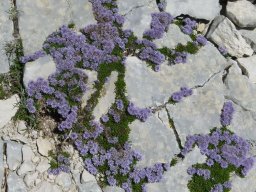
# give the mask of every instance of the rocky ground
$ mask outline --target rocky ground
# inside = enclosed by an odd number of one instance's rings
[[[147,184],[148,192],[184,192],[189,191],[187,184],[191,177],[187,173],[187,168],[196,163],[203,163],[206,159],[197,148],[183,159],[177,157],[185,143],[187,135],[208,134],[213,127],[221,127],[220,118],[221,110],[225,101],[232,101],[235,111],[230,130],[250,142],[252,156],[256,156],[256,97],[256,1],[250,0],[227,1],[217,0],[196,0],[166,0],[166,11],[175,17],[182,15],[189,16],[198,22],[197,27],[194,31],[202,33],[208,40],[207,44],[199,49],[197,53],[188,55],[186,64],[169,65],[168,60],[163,63],[159,72],[153,71],[145,62],[132,55],[127,57],[125,65],[125,81],[127,90],[126,97],[140,108],[151,108],[155,112],[144,122],[136,120],[131,123],[129,139],[133,148],[138,150],[142,153],[144,158],[136,165],[140,167],[151,166],[157,162],[168,163],[175,157],[179,161],[167,171],[160,182]],[[19,108],[18,102],[22,99],[19,94],[10,94],[0,100],[0,173],[1,191],[16,192],[32,191],[37,192],[63,191],[68,192],[82,191],[89,192],[120,192],[124,190],[117,187],[100,187],[99,178],[92,175],[83,167],[83,161],[73,146],[67,143],[65,147],[71,156],[71,172],[52,175],[46,171],[50,168],[48,152],[55,149],[59,142],[57,136],[50,132],[56,123],[50,119],[43,119],[37,129],[29,127],[25,121],[13,119]],[[19,36],[22,40],[24,55],[31,54],[40,49],[47,36],[64,24],[75,23],[78,29],[97,22],[93,15],[91,2],[79,0],[0,0],[0,74],[8,74],[12,62],[11,57],[13,43]],[[151,20],[151,14],[159,11],[156,0],[118,0],[119,13],[125,16],[123,28],[132,30],[137,37],[142,38],[143,32],[149,28]],[[46,78],[57,69],[51,56],[45,56],[26,64],[23,76],[23,82],[26,88],[29,81],[42,77]],[[93,112],[94,117],[98,120],[104,115],[115,101],[115,83],[118,77],[118,73],[113,71],[104,85],[99,101]],[[179,43],[184,44],[192,40],[173,22],[162,38],[154,41],[158,48],[167,47],[173,50]],[[231,175],[232,187],[231,192],[256,192],[256,163],[245,178],[240,178],[236,174]],[[193,89],[193,95],[174,105],[168,103],[171,94],[182,87],[186,86]],[[97,72],[85,70],[89,78],[88,82],[89,90],[83,97],[83,107],[95,90],[94,84],[97,79]],[[224,46],[228,54],[224,57],[219,48]],[[170,128],[170,117],[174,125]]]

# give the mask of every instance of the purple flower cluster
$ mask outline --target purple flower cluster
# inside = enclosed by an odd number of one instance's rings
[[[160,11],[164,11],[166,7],[166,3],[167,2],[163,1],[157,4],[157,5]]]
[[[225,46],[219,46],[218,49],[222,55],[226,56],[228,53],[228,52]]]
[[[175,92],[171,95],[171,99],[176,102],[180,102],[184,96],[185,97],[192,95],[193,93],[192,89],[190,89],[186,87],[182,87],[181,86],[180,91]]]
[[[231,182],[227,181],[222,184],[217,184],[212,188],[210,192],[223,192],[225,188],[226,189],[231,189]]]
[[[152,18],[151,23],[151,29],[145,31],[143,35],[152,39],[158,39],[162,38],[165,31],[167,31],[170,24],[173,20],[173,18],[169,13],[165,12],[162,12],[158,13],[153,13],[151,14]]]
[[[48,171],[49,174],[57,175],[61,172],[64,172],[69,173],[70,171],[70,162],[69,158],[62,155],[58,155],[55,161],[56,161],[55,163],[57,164],[57,168],[50,168]]]
[[[33,54],[21,57],[20,61],[21,63],[25,63],[37,60],[37,59],[46,55],[46,52],[42,50],[38,50],[40,51],[37,51],[34,53]]]
[[[121,99],[117,99],[116,102],[116,106],[118,110],[123,110],[124,108],[124,104],[122,100]]]
[[[205,180],[211,179],[210,178],[211,174],[209,170],[207,169],[202,169],[191,167],[189,167],[187,171],[188,174],[190,175],[194,175],[203,176]]]
[[[193,29],[195,29],[197,25],[196,21],[190,19],[190,18],[186,18],[182,21],[184,22],[184,26],[181,27],[182,31],[186,34],[191,35],[193,33]]]
[[[220,118],[220,123],[221,121],[222,126],[226,126],[230,125],[231,121],[233,117],[234,109],[231,101],[228,101],[224,103],[222,111]]]
[[[183,52],[173,51],[172,50],[172,54],[176,55],[175,56],[175,58],[173,62],[175,63],[173,64],[186,63],[187,61],[187,59],[188,53],[184,51]]]
[[[202,35],[198,35],[196,38],[196,42],[201,45],[204,46],[207,44],[207,39]]]
[[[206,164],[211,167],[214,163],[218,163],[221,167],[225,169],[230,165],[234,165],[237,168],[242,168],[241,174],[246,175],[253,165],[254,161],[254,157],[248,157],[249,155],[250,146],[248,142],[242,138],[228,131],[220,129],[213,130],[209,135],[200,135],[188,136],[183,150],[182,151],[182,155],[186,155],[196,145],[199,147],[201,154],[206,155],[208,158]]]
[[[130,102],[127,108],[127,110],[129,114],[134,116],[140,120],[144,122],[148,119],[147,118],[151,115],[151,110],[148,108],[144,108],[142,109],[137,107],[132,103]]]

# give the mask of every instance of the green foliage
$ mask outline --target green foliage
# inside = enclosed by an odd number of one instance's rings
[[[175,158],[174,157],[171,161],[170,166],[175,166],[177,164],[178,160]]]

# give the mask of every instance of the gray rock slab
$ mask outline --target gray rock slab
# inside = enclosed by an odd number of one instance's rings
[[[226,8],[226,12],[227,16],[233,23],[242,28],[249,27],[255,28],[256,26],[256,6],[247,0],[241,0],[237,1],[228,1]]]
[[[140,107],[147,107],[162,104],[168,101],[172,93],[179,90],[181,86],[193,87],[197,85],[201,85],[207,81],[212,75],[220,71],[227,66],[226,60],[212,44],[208,43],[205,47],[201,48],[197,54],[188,56],[188,60],[186,64],[179,64],[171,66],[164,64],[161,66],[161,70],[159,72],[155,72],[147,66],[146,62],[142,61],[135,57],[127,57],[126,64],[126,69],[125,80],[127,88],[127,93],[128,99]]]
[[[173,15],[175,17],[180,15],[183,14],[189,15],[196,18],[201,19],[211,20],[215,18],[216,16],[220,14],[221,7],[218,0],[208,0],[207,3],[203,0],[196,0],[198,1],[190,0],[166,0],[167,4],[166,11]]]
[[[0,29],[0,59],[0,74],[3,73],[7,73],[9,70],[9,65],[8,58],[5,51],[5,47],[6,43],[14,39],[13,38],[12,34],[13,32],[13,22],[9,18],[8,10],[9,11],[11,7],[11,1],[3,0],[4,1],[0,1],[0,24],[1,22]]]
[[[191,41],[191,38],[187,35],[184,34],[177,25],[173,24],[172,23],[169,27],[168,31],[165,34],[164,32],[163,38],[155,40],[154,42],[157,46],[158,48],[167,47],[173,49],[180,43],[185,45],[188,41]]]
[[[138,38],[142,38],[144,31],[149,29],[150,28],[151,18],[151,14],[157,12],[159,12],[158,8],[155,2],[153,0],[152,2],[144,6],[139,6],[134,9],[126,14],[125,17],[125,21],[123,27],[125,29],[131,29]],[[129,6],[132,7],[134,6]],[[129,11],[129,8],[128,9]]]
[[[25,54],[30,54],[42,48],[42,44],[46,39],[46,37],[55,31],[64,24],[68,24],[74,22],[78,29],[86,26],[86,25],[95,23],[91,7],[91,3],[87,0],[61,0],[57,1],[53,0],[37,0],[33,1],[27,0],[17,0],[17,6],[21,13],[19,20],[20,33],[23,40],[23,45]]]
[[[141,122],[138,120],[134,121],[130,126],[131,131],[129,137],[133,148],[139,151],[143,155],[143,159],[136,164],[141,167],[152,166],[156,163],[166,163],[170,162],[174,155],[179,153],[180,151],[173,131],[169,124],[169,120],[165,109],[164,109],[149,117],[146,122]]]
[[[19,102],[19,98],[18,95],[14,95],[9,98],[5,100],[0,100],[0,128],[4,127],[11,119],[16,113],[18,109],[18,107],[17,103]]]
[[[1,139],[0,142],[0,187],[2,184],[2,180],[4,176],[4,143]]]
[[[231,100],[235,103],[241,106],[244,110],[248,110],[254,112],[256,112],[256,100],[254,96],[256,93],[256,85],[251,82],[250,81],[247,76],[243,75],[241,70],[235,62],[230,69],[228,74],[225,80],[225,84],[227,89],[225,94],[226,98]]]
[[[22,150],[22,145],[18,143],[10,141],[6,142],[7,144],[7,160],[8,168],[11,170],[16,170],[18,168],[22,161],[22,155],[21,148]]]
[[[243,57],[244,55],[251,56],[254,52],[251,47],[242,36],[231,21],[223,16],[216,17],[207,35],[208,38],[219,46],[225,46],[229,54],[236,57]]]
[[[191,176],[187,174],[187,169],[194,164],[199,163],[204,163],[206,159],[206,157],[200,154],[200,150],[196,147],[193,151],[188,154],[187,155],[184,160],[178,163],[173,167],[171,167],[168,171],[164,173],[163,178],[159,183],[154,183],[146,184],[147,191],[150,192],[171,192],[175,191],[176,192],[189,192],[189,190],[187,187],[188,182],[191,178]]]
[[[42,182],[37,186],[31,190],[29,191],[34,192],[62,192],[61,188],[57,185],[52,183],[46,182],[48,181],[44,181]]]
[[[10,172],[7,178],[7,184],[8,192],[26,192],[28,191],[22,178],[18,176],[15,172]]]
[[[243,58],[239,58],[237,61],[240,66],[241,66],[243,73],[247,75],[249,79],[252,83],[256,83],[256,55],[252,55],[254,56]]]
[[[166,105],[171,118],[173,119],[175,127],[181,140],[182,144],[185,144],[186,136],[190,135],[199,134],[208,134],[210,130],[215,127],[220,127],[220,116],[221,110],[223,106],[224,100],[224,91],[225,87],[222,81],[222,72],[211,79],[203,88],[198,88],[194,91],[193,95],[183,99],[181,102],[175,105]]]
[[[103,192],[125,192],[125,190],[119,187],[112,186],[108,186],[104,188],[103,187]]]
[[[243,30],[239,30],[239,31],[246,40],[248,44],[250,44],[252,48],[254,51],[255,53],[256,51],[256,29],[252,30],[248,30],[242,29]]]
[[[23,82],[26,87],[30,81],[35,81],[39,78],[43,78],[43,79],[47,80],[48,76],[56,71],[56,65],[53,60],[52,57],[48,56],[44,56],[34,61],[26,63],[25,65],[23,78]]]

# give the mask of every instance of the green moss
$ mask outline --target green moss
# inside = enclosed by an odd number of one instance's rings
[[[180,27],[183,26],[183,21],[180,19],[178,19],[173,22],[173,23]]]
[[[72,22],[68,24],[68,28],[72,28],[71,29],[75,28],[75,24],[76,23]]]
[[[171,161],[170,166],[175,166],[177,164],[178,160],[175,158],[174,157]]]

